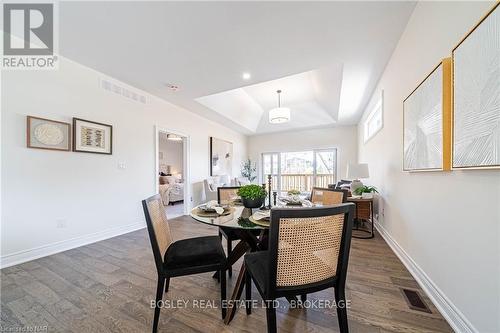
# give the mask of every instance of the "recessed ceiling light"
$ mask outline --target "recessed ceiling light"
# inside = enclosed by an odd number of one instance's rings
[[[251,74],[247,72],[245,72],[242,74],[242,78],[245,80],[249,80],[251,78]]]

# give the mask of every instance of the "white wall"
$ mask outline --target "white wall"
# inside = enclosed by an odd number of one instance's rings
[[[162,158],[159,158],[160,170],[166,173],[166,166],[170,165],[171,169],[171,174],[175,175],[183,172],[183,141],[174,141],[166,139],[166,133],[160,133],[159,144],[159,152]],[[164,166],[164,170],[162,170],[161,166]],[[185,175],[182,176],[185,177]]]
[[[357,130],[356,126],[339,126],[339,127],[304,130],[266,134],[251,136],[248,139],[248,152],[249,156],[253,162],[257,162],[258,174],[260,174],[261,162],[261,154],[264,152],[286,152],[313,149],[334,148],[338,148],[338,162],[339,172],[337,176],[345,179],[347,166],[348,162],[357,162]]]
[[[190,165],[193,199],[195,204],[202,200],[202,182],[209,174],[209,135],[234,142],[234,170],[238,171],[242,160],[247,156],[247,138],[234,131],[148,94],[149,103],[145,105],[104,90],[99,87],[99,79],[105,75],[60,57],[61,61],[58,71],[15,71],[2,73],[2,200],[1,253],[4,265],[66,247],[70,245],[77,246],[84,240],[88,241],[126,231],[145,225],[140,201],[155,193],[157,177],[155,173],[155,125],[190,135],[191,159]],[[71,123],[72,116],[113,125],[113,155],[106,155],[26,149],[26,115],[33,115]],[[119,163],[125,163],[126,169],[118,169]],[[56,228],[57,224],[66,224],[66,228]]]
[[[359,161],[369,163],[371,177],[368,182],[375,184],[381,191],[382,199],[379,209],[379,224],[415,264],[419,273],[426,275],[431,290],[442,304],[450,317],[457,324],[456,328],[463,331],[500,332],[500,271],[500,170],[408,173],[402,172],[402,101],[414,88],[439,62],[441,58],[450,56],[452,49],[492,6],[491,2],[419,2],[384,72],[374,96],[378,96],[380,89],[384,89],[384,128],[370,141],[363,143],[361,121],[359,129]]]

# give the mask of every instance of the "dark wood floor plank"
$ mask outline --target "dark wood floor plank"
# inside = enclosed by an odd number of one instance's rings
[[[73,332],[71,328],[66,326],[64,322],[59,320],[50,313],[30,295],[26,295],[25,297],[7,303],[7,307],[17,316],[24,327],[47,327],[47,331],[52,332]]]
[[[121,297],[114,295],[112,290],[108,287],[97,282],[93,283],[91,288],[81,288],[71,283],[71,275],[69,281],[66,276],[62,277],[53,272],[42,267],[36,270],[30,271],[34,278],[44,283],[49,287],[64,296],[64,300],[72,304],[75,308],[80,309],[82,320],[88,320],[91,318],[97,321],[96,328],[100,332],[104,327],[104,331],[116,331],[118,332],[147,327],[148,326],[140,326],[136,316],[128,317],[126,312],[120,311],[120,307],[128,301],[127,295]],[[43,306],[51,313],[57,308],[48,303]],[[85,324],[79,322],[76,326],[80,327],[93,326],[89,323]],[[144,307],[144,313],[149,313]]]
[[[66,299],[64,299],[59,302],[54,304],[45,305],[44,308],[51,314],[56,317],[60,321],[65,322],[67,327],[71,328],[72,332],[108,332],[109,330],[102,324],[96,320],[89,320],[90,317],[89,314],[82,309],[77,307]]]
[[[0,303],[0,316],[1,326],[6,332],[10,328],[20,327],[24,325],[22,323],[19,319],[14,313],[4,302]]]
[[[6,286],[2,286],[1,298],[1,302],[3,303],[7,303],[23,297],[27,295],[26,291],[21,287],[16,284]]]

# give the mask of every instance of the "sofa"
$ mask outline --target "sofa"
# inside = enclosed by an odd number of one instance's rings
[[[243,186],[251,184],[251,183],[247,178],[243,177],[238,177],[234,178],[234,186]]]
[[[205,201],[217,200],[217,188],[219,187],[232,186],[229,175],[220,175],[218,176],[211,176],[204,180]]]

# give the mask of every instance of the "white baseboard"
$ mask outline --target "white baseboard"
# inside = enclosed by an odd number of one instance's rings
[[[141,229],[145,227],[145,223],[143,222],[129,225],[112,228],[101,231],[91,234],[70,239],[42,246],[5,255],[0,258],[0,269],[19,264],[54,254],[72,249],[103,240],[111,238],[137,230]]]
[[[382,225],[375,221],[375,227],[386,242],[402,262],[439,311],[447,321],[455,332],[466,333],[474,333],[478,332],[462,313],[446,296],[417,264],[392,237]]]

